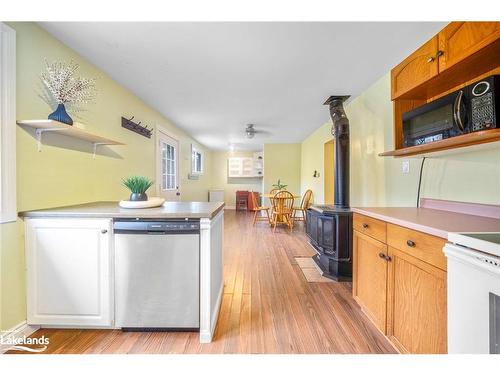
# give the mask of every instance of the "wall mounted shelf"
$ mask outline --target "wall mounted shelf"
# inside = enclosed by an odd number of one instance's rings
[[[63,135],[87,141],[93,145],[93,158],[95,158],[97,149],[98,146],[109,145],[124,145],[124,143],[90,133],[78,127],[78,123],[72,126],[53,120],[22,120],[17,122],[18,125],[34,128],[37,139],[37,145],[38,151],[41,151],[43,132],[57,132]]]
[[[500,129],[491,129],[487,130],[466,134],[430,143],[415,146],[407,147],[385,152],[379,154],[379,156],[410,157],[423,157],[436,152],[454,149],[454,148],[458,148],[474,146],[486,143],[496,142],[500,141]]]

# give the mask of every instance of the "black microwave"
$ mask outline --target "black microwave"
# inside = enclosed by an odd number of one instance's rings
[[[403,114],[403,128],[404,146],[408,147],[433,142],[467,133],[499,127],[498,113],[500,108],[500,75],[493,75],[454,92]]]

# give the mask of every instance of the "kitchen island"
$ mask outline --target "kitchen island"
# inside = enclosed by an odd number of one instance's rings
[[[120,221],[174,221],[178,223],[194,223],[197,231],[199,227],[199,264],[193,264],[193,268],[199,267],[199,321],[200,343],[211,342],[217,321],[223,291],[222,252],[224,202],[167,202],[159,208],[131,209],[120,208],[117,202],[93,202],[83,204],[23,212],[19,214],[25,221],[27,277],[27,294],[28,324],[36,326],[66,328],[94,328],[113,329],[122,327],[116,325],[116,308],[117,296],[115,260],[116,237],[113,223]],[[181,257],[176,257],[178,262],[186,261]]]

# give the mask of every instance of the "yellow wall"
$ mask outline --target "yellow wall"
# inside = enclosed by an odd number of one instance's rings
[[[386,74],[360,95],[345,106],[350,121],[351,135],[351,206],[415,206],[416,202],[419,169],[422,159],[410,159],[410,174],[401,173],[401,159],[379,157],[377,153],[393,148],[393,123],[392,104],[390,100],[390,75]],[[425,162],[421,196],[431,198],[443,199],[493,204],[500,204],[500,145],[493,149],[458,153],[446,156],[428,158]],[[313,169],[323,170],[324,143],[331,139],[330,131],[331,123],[325,123],[302,142],[302,162],[301,185],[302,192],[309,187],[315,192],[316,203],[324,203],[324,175],[319,178],[312,178]]]
[[[268,192],[273,189],[272,185],[277,183],[278,179],[280,179],[282,184],[287,184],[287,190],[295,194],[300,194],[301,164],[301,143],[294,143],[292,144],[264,144],[264,177],[263,186],[264,192]]]
[[[324,178],[324,203],[329,204],[334,204],[334,162],[335,158],[334,153],[335,149],[333,140],[330,141],[325,143],[324,146],[324,168],[323,172]]]
[[[17,127],[17,195],[19,211],[99,200],[119,200],[127,197],[127,191],[119,185],[123,177],[134,174],[144,175],[155,179],[154,137],[148,139],[121,128],[120,116],[133,116],[144,124],[164,127],[180,140],[180,169],[181,195],[183,200],[206,200],[210,182],[211,152],[200,145],[196,144],[205,154],[205,174],[198,180],[188,180],[187,175],[190,169],[190,151],[193,140],[161,115],[73,51],[52,37],[34,23],[9,23],[17,31],[17,119],[45,118],[52,111],[37,97],[38,78],[45,58],[49,61],[60,60],[68,62],[72,60],[80,65],[80,75],[97,78],[98,96],[95,104],[91,104],[81,120],[89,131],[121,141],[127,145],[102,148],[106,155],[98,155],[94,161],[91,154],[92,147],[87,143],[55,134],[44,134],[44,145],[41,152],[37,152],[34,133]],[[22,222],[0,225],[1,241],[1,329],[9,328],[25,320],[25,288],[23,230]]]
[[[211,189],[224,189],[224,199],[225,203],[228,208],[235,208],[235,195],[237,190],[262,192],[262,178],[229,178],[227,175],[228,157],[253,157],[253,152],[212,152],[211,187]]]
[[[313,199],[314,203],[325,203],[324,194],[324,182],[325,176],[322,172],[324,169],[324,144],[333,138],[328,123],[319,128],[303,141],[301,147],[301,193],[303,194],[307,189],[311,189],[313,192]],[[320,172],[320,177],[313,177],[314,171],[316,170]]]

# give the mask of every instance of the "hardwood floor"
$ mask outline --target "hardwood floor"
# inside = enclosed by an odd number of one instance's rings
[[[396,353],[388,341],[363,314],[351,295],[351,283],[308,283],[293,257],[310,257],[315,253],[307,243],[302,224],[298,224],[292,233],[282,226],[273,234],[267,223],[259,222],[253,227],[251,214],[229,210],[225,212],[224,273],[225,284],[222,304],[214,341],[209,344],[199,344],[198,333],[174,332],[123,332],[115,330],[42,329],[34,333],[32,337],[47,336],[51,342],[45,353]]]

